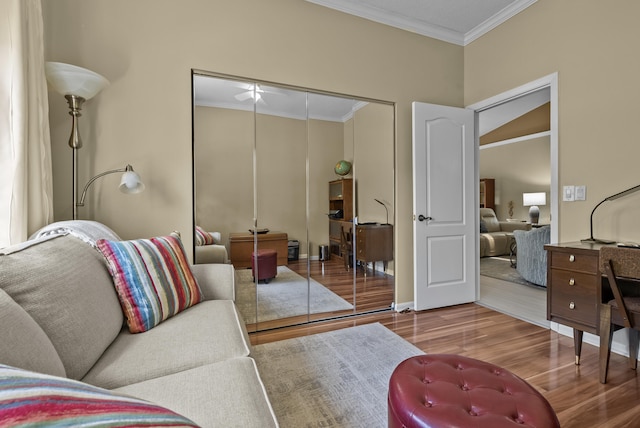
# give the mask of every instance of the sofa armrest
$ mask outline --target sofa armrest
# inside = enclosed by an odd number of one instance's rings
[[[228,263],[228,254],[225,246],[214,244],[210,244],[212,245],[195,246],[195,257],[196,263],[200,264],[219,263]]]
[[[506,232],[512,232],[516,230],[529,230],[531,229],[531,225],[530,223],[520,222],[513,222],[501,221],[499,222],[501,230],[501,231]]]
[[[202,291],[205,300],[231,300],[235,301],[235,271],[233,265],[229,264],[197,264],[191,266],[192,271]]]

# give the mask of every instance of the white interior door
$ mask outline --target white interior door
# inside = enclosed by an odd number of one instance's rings
[[[413,109],[414,261],[414,310],[422,310],[476,301],[477,289],[476,230],[477,224],[476,189],[477,177],[475,157],[474,120],[474,110],[413,102]]]

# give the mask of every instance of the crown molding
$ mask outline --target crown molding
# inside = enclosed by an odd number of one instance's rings
[[[478,38],[517,14],[538,0],[520,0],[507,7],[466,33],[457,32],[437,25],[428,23],[418,19],[411,19],[396,15],[389,11],[362,5],[346,4],[338,0],[306,0],[306,1],[376,22],[454,44],[464,46]]]
[[[465,46],[500,25],[527,8],[537,2],[537,0],[520,0],[507,7],[471,30],[464,35],[464,44]]]

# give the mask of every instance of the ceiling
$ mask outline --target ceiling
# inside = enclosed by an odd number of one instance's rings
[[[486,33],[536,2],[538,0],[306,0],[306,1],[370,20],[444,41],[464,46]]]
[[[201,75],[194,75],[194,105],[250,111],[254,111],[254,104],[257,113],[265,114],[304,120],[308,118],[329,121],[344,122],[350,118],[353,113],[367,103],[358,100],[328,95],[245,81],[240,81]],[[259,98],[257,102],[253,102],[255,98]]]

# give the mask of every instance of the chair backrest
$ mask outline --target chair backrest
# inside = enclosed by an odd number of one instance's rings
[[[640,249],[624,248],[613,246],[605,246],[600,249],[600,271],[606,275],[625,327],[633,327],[627,306],[624,300],[624,296],[617,280],[625,278],[629,279],[640,280]]]
[[[497,232],[501,230],[500,224],[494,211],[492,208],[480,208],[479,213],[480,211],[480,220],[484,222],[485,225],[488,232]]]

